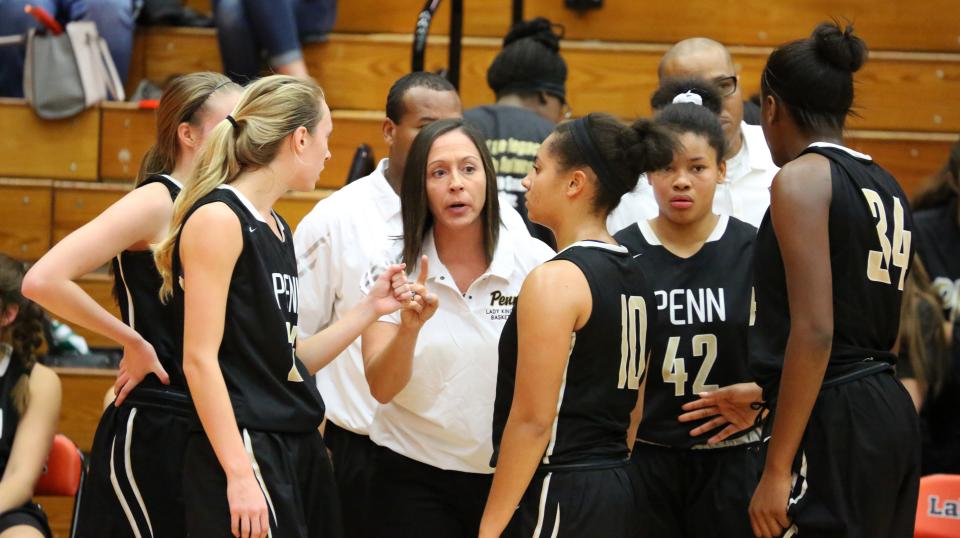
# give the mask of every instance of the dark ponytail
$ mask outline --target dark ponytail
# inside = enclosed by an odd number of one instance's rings
[[[698,77],[686,77],[666,80],[656,91],[651,99],[651,104],[656,112],[654,122],[675,134],[692,133],[703,137],[716,152],[717,165],[723,161],[726,151],[726,141],[719,118],[722,108],[722,99],[715,85],[711,82]],[[702,104],[690,102],[673,102],[677,97],[688,93],[696,95]]]
[[[912,206],[914,210],[919,210],[937,207],[945,205],[956,199],[960,196],[960,142],[956,142],[951,148],[947,162],[936,174],[921,186],[912,198]]]
[[[852,113],[854,94],[853,74],[863,66],[868,56],[868,50],[864,41],[854,34],[852,24],[842,29],[837,22],[819,24],[810,37],[785,44],[772,52],[761,77],[761,89],[764,96],[771,95],[785,104],[798,126],[807,133],[843,131],[846,116]]]
[[[648,120],[641,119],[627,125],[610,115],[603,113],[592,113],[578,120],[564,123],[557,127],[552,144],[548,149],[557,159],[561,168],[565,170],[582,167],[589,167],[598,178],[594,208],[598,213],[607,214],[618,205],[622,196],[634,189],[641,174],[662,168],[672,162],[675,143],[671,134],[661,127]],[[593,148],[585,148],[576,140],[575,129],[584,129]]]
[[[503,42],[503,48],[494,59],[487,72],[487,82],[498,98],[514,94],[524,96],[543,91],[565,101],[565,87],[567,76],[567,65],[559,53],[560,41],[563,36],[562,28],[545,18],[539,17],[532,20],[518,23],[508,32]]]
[[[816,27],[811,36],[814,44],[814,48],[820,58],[842,72],[855,73],[863,66],[867,58],[868,51],[865,42],[857,36],[853,35],[853,26],[848,24],[842,31],[837,23],[821,23]]]
[[[17,381],[11,393],[15,407],[22,415],[29,403],[29,375],[45,345],[44,330],[46,319],[45,312],[36,304],[23,296],[21,292],[22,281],[26,271],[24,264],[4,254],[0,254],[0,312],[4,312],[10,306],[18,306],[18,312],[12,323],[1,330],[0,341],[9,344],[12,348],[11,361],[19,362],[24,372]]]
[[[722,98],[715,84],[701,77],[692,76],[688,77],[669,78],[664,80],[651,97],[651,106],[654,111],[658,111],[672,104],[677,96],[688,92],[698,95],[702,102],[702,107],[716,115],[722,113]]]

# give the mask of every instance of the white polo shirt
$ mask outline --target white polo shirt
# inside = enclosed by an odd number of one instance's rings
[[[383,175],[389,164],[385,158],[370,175],[350,183],[318,203],[296,228],[294,242],[299,268],[299,311],[298,332],[301,338],[307,338],[339,319],[363,298],[361,280],[368,275],[375,277],[380,272],[371,269],[384,261],[384,253],[395,243],[392,238],[402,236],[402,223],[400,199]],[[339,427],[367,436],[377,403],[370,394],[364,371],[360,339],[356,339],[340,356],[318,372],[316,378],[318,388],[325,402],[327,417]],[[529,237],[526,226],[518,213],[501,200],[501,219],[511,232]]]
[[[439,299],[438,311],[421,328],[414,354],[412,375],[408,384],[391,401],[377,409],[370,431],[372,441],[404,456],[440,469],[489,474],[494,470],[489,464],[492,453],[492,420],[497,378],[499,337],[526,276],[534,267],[554,256],[553,251],[539,240],[507,232],[502,228],[491,266],[469,288],[465,294],[461,294],[449,272],[438,257],[432,233],[425,240],[423,250],[430,260],[427,286]],[[395,324],[401,320],[398,312],[380,319]],[[400,244],[391,251],[391,256],[398,256]]]
[[[773,162],[760,126],[741,123],[741,131],[744,142],[736,155],[726,161],[727,167],[726,180],[717,187],[714,198],[713,210],[716,214],[733,216],[758,228],[770,202],[770,188],[773,178],[779,169]],[[659,212],[653,189],[647,178],[644,174],[640,179],[636,188],[622,197],[620,205],[607,218],[608,231],[612,234],[635,223],[656,218]]]

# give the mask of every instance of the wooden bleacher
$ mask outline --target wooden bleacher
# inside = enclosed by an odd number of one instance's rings
[[[907,52],[875,52],[858,76],[857,109],[861,117],[851,118],[849,128],[908,131],[960,132],[960,108],[951,105],[951,97],[960,94],[960,54],[938,54]],[[602,110],[629,118],[649,114],[649,97],[657,86],[656,68],[668,44],[602,43],[585,41],[564,43],[562,50],[569,67],[567,90],[570,103],[575,113]],[[370,35],[332,34],[327,42],[310,45],[305,50],[305,58],[310,71],[326,89],[328,102],[333,109],[383,110],[386,91],[392,82],[409,69],[411,37],[406,35]],[[206,29],[153,28],[144,33],[144,75],[151,80],[164,80],[173,75],[198,70],[221,70],[221,65],[214,31]],[[485,83],[485,71],[500,48],[499,40],[491,38],[464,38],[461,91],[465,108],[493,101],[493,95]],[[733,47],[734,58],[739,67],[745,96],[759,92],[759,77],[770,50],[758,47]],[[428,46],[427,68],[439,69],[445,61],[446,37],[438,37]]]
[[[739,0],[725,4],[707,0],[666,3],[607,0],[601,10],[582,13],[567,11],[559,0],[526,0],[525,16],[546,16],[567,28],[562,50],[570,68],[568,95],[575,114],[601,109],[628,118],[649,113],[648,98],[656,84],[656,65],[669,44],[692,35],[705,35],[730,45],[747,95],[758,91],[759,74],[772,46],[807,35],[816,23],[831,17],[848,17],[873,50],[870,60],[858,77],[858,118],[851,118],[848,145],[871,155],[895,174],[909,193],[941,166],[960,131],[960,109],[955,104],[960,88],[960,15],[954,0],[928,0],[924,2],[857,0],[805,0],[774,4],[767,0]],[[128,191],[155,129],[155,113],[129,104],[104,104],[63,122],[40,121],[22,101],[0,99],[0,124],[8,127],[0,138],[0,252],[35,261],[57,241],[86,222]],[[381,134],[385,96],[391,82],[409,70],[411,33],[422,0],[351,0],[338,2],[338,21],[328,42],[306,46],[304,55],[312,73],[325,88],[334,116],[332,155],[315,193],[289,195],[280,202],[278,211],[294,226],[319,200],[343,184],[355,147],[362,142],[371,144],[378,159],[387,153]],[[142,77],[160,83],[172,75],[221,67],[214,30],[151,28],[138,31],[128,85],[131,90]],[[493,100],[484,75],[508,27],[511,0],[466,0],[461,91],[466,108]],[[59,369],[65,390],[61,429],[85,449],[90,447],[104,392],[112,383],[113,372]],[[433,71],[446,63],[447,1],[434,21],[426,66]],[[81,278],[80,285],[112,312],[118,312],[111,296],[111,277],[103,271]],[[72,499],[44,499],[56,536],[67,535]],[[113,342],[75,327],[93,346],[114,346]],[[210,0],[186,0],[190,6],[209,13]]]
[[[562,2],[555,0],[525,0],[525,17],[544,16],[566,27],[566,39],[664,43],[671,43],[692,35],[703,35],[731,45],[775,46],[804,35],[818,23],[832,17],[849,19],[857,23],[857,31],[874,49],[913,51],[960,51],[960,42],[956,34],[960,19],[954,0],[927,0],[923,2],[856,0],[833,0],[829,2],[810,0],[773,4],[768,0],[739,0],[725,4],[710,0],[688,0],[674,3],[607,0],[601,10],[578,13],[565,9]],[[415,12],[422,8],[422,0],[352,0],[338,3],[338,16],[334,32],[369,34],[375,33],[404,34],[412,31]],[[511,0],[465,0],[464,31],[467,36],[502,37],[509,27]],[[440,6],[431,35],[446,35],[449,12],[449,2]],[[210,0],[186,0],[186,4],[201,12],[210,13]]]

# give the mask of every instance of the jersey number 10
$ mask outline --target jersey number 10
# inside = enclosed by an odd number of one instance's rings
[[[645,367],[646,353],[647,317],[646,303],[643,297],[621,295],[621,359],[618,383],[618,389],[638,390]]]
[[[904,229],[904,210],[899,197],[893,197],[893,218],[892,244],[887,232],[888,225],[886,213],[883,201],[876,191],[864,188],[862,191],[873,216],[878,219],[876,226],[881,251],[869,250],[867,262],[867,278],[872,281],[887,284],[892,284],[889,269],[891,265],[900,268],[898,290],[903,290],[911,243],[911,232]]]

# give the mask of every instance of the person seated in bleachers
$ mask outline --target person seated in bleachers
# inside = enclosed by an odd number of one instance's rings
[[[300,44],[324,40],[333,27],[336,15],[336,0],[213,0],[214,14],[220,52],[225,74],[240,84],[245,84],[263,74],[265,57],[268,69],[273,73],[304,77],[309,75]]]
[[[555,31],[553,23],[542,17],[514,25],[504,39],[503,46],[487,71],[487,82],[498,98],[495,104],[481,106],[465,111],[464,118],[485,136],[496,168],[499,190],[524,218],[532,235],[553,246],[555,242],[549,230],[529,221],[524,203],[526,189],[522,188],[521,181],[531,169],[539,146],[553,130],[557,123],[570,115],[566,100],[567,65],[559,53],[559,44],[562,34]]]
[[[960,143],[956,143],[952,148],[947,162],[930,183],[913,197],[915,232],[913,236],[919,257],[929,276],[929,291],[940,299],[940,304],[943,309],[941,319],[946,319],[947,364],[940,383],[927,383],[923,405],[919,407],[922,437],[922,474],[946,473],[960,474],[960,419],[956,413],[960,403],[960,329],[956,326],[960,309],[960,236],[960,210],[957,205],[960,191]],[[907,355],[911,360],[901,364],[916,364],[911,355]],[[901,336],[901,353],[905,341]],[[913,376],[918,380],[922,380],[921,376]],[[936,390],[938,384],[943,386]]]
[[[948,338],[951,332],[943,317],[942,304],[931,287],[929,277],[922,263],[915,258],[906,282],[900,327],[900,346],[898,352],[897,374],[912,399],[923,421],[925,405],[942,394],[950,372],[948,345]]]
[[[33,503],[34,486],[42,472],[55,435],[59,416],[61,397],[60,381],[54,371],[36,362],[44,341],[43,335],[45,314],[41,308],[24,297],[20,290],[26,269],[22,263],[8,256],[0,254],[0,474],[0,536],[14,538],[52,537],[46,516],[40,506]]]
[[[728,149],[725,157],[727,169],[726,180],[718,186],[714,200],[714,212],[734,217],[758,227],[769,205],[769,188],[778,169],[771,159],[761,127],[744,123],[744,104],[739,75],[728,50],[722,44],[706,38],[696,37],[681,41],[668,50],[661,59],[658,75],[661,82],[674,78],[693,76],[705,78],[715,83],[723,96],[723,110],[720,117]],[[608,229],[615,232],[636,222],[648,220],[658,215],[658,207],[654,198],[653,190],[648,181],[641,179],[636,189],[626,195],[608,220]]]
[[[121,81],[126,81],[131,61],[135,25],[134,2],[129,0],[0,0],[0,36],[24,35],[30,28],[41,28],[40,23],[31,15],[24,12],[24,8],[27,4],[44,9],[62,25],[72,21],[92,21],[96,23],[99,34],[106,42]],[[23,97],[23,77],[25,54],[25,44],[0,46],[0,97]]]

